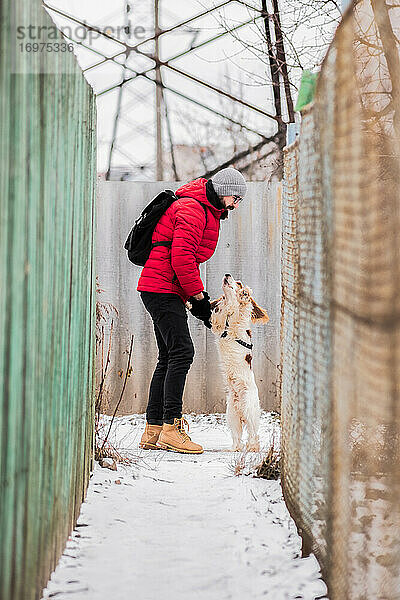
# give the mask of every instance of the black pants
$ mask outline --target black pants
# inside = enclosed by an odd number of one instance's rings
[[[165,423],[173,423],[174,419],[182,417],[182,398],[186,377],[194,357],[194,349],[187,322],[187,312],[181,298],[175,294],[147,292],[141,292],[141,297],[146,309],[152,317],[159,354],[157,363],[150,386],[147,412],[147,423],[161,425]]]

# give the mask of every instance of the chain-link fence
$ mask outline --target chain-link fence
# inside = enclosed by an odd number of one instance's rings
[[[400,599],[400,405],[399,400],[400,350],[399,310],[400,306],[400,216],[399,197],[400,159],[399,155],[400,127],[400,5],[379,0],[356,2],[340,26],[323,65],[313,106],[304,112],[299,141],[286,149],[283,203],[282,280],[282,363],[283,483],[286,500],[301,531],[306,551],[313,550],[320,560],[332,600]]]

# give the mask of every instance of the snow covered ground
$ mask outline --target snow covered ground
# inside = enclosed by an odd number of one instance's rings
[[[326,598],[326,589],[315,557],[301,558],[301,541],[284,503],[279,481],[269,481],[244,475],[234,476],[235,465],[240,458],[245,461],[245,473],[251,472],[253,462],[260,461],[260,456],[250,453],[245,456],[229,452],[230,438],[224,415],[200,415],[188,417],[191,438],[205,447],[203,455],[183,455],[171,452],[138,450],[138,444],[144,425],[144,415],[118,417],[111,440],[135,461],[131,466],[119,466],[116,472],[96,466],[77,525],[43,595],[43,599],[72,600],[243,600],[266,599],[277,600]],[[279,442],[279,425],[271,414],[263,413],[261,435],[262,445],[266,448],[273,436]]]

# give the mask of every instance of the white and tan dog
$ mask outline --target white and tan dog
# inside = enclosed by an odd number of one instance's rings
[[[259,438],[258,434],[260,417],[260,407],[258,391],[255,381],[252,365],[251,323],[267,323],[269,318],[265,310],[259,307],[252,297],[252,290],[233,278],[229,273],[223,279],[223,296],[211,303],[213,310],[211,318],[212,330],[217,336],[217,342],[225,379],[227,392],[227,408],[226,412],[227,422],[230,428],[233,441],[233,450],[243,450],[242,440],[243,426],[247,427],[248,439],[245,450],[252,451],[259,451]]]

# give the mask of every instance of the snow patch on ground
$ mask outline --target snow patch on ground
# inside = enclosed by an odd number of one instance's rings
[[[315,557],[301,558],[301,541],[283,500],[280,482],[232,475],[239,453],[229,453],[231,441],[224,415],[189,415],[190,433],[194,441],[202,444],[206,451],[201,455],[184,455],[162,451],[145,451],[137,448],[145,423],[143,414],[116,418],[111,440],[120,451],[133,460],[132,466],[118,465],[118,471],[114,472],[96,465],[76,528],[72,533],[57,567],[43,593],[43,600],[54,598],[58,600],[126,600],[130,598],[141,600],[238,600],[243,598],[281,600],[326,598],[326,587],[321,578],[319,566]],[[260,432],[263,447],[267,449],[272,439],[279,445],[279,423],[272,413],[263,413]],[[245,457],[248,473],[262,457],[249,452]]]

